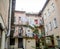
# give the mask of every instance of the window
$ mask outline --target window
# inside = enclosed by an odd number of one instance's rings
[[[48,14],[46,15],[50,16],[50,9],[48,9]]]
[[[18,48],[23,48],[23,39],[22,38],[18,38]]]
[[[56,18],[54,18],[53,23],[54,28],[57,28],[57,23]]]
[[[46,12],[44,15],[44,19],[46,19]]]
[[[32,37],[33,35],[32,31],[28,28],[27,30],[26,28],[26,34],[28,37]]]
[[[21,20],[21,17],[19,17],[19,20]]]
[[[37,19],[34,20],[36,25],[37,23],[38,25],[38,20]]]
[[[51,31],[52,30],[52,26],[50,21],[49,26],[49,31]]]
[[[15,38],[10,38],[10,45],[15,45]]]
[[[16,24],[16,20],[17,21],[15,16],[14,19],[14,24]]]
[[[29,37],[33,37],[33,33],[29,32],[31,33],[27,33],[25,34]]]
[[[20,36],[21,36],[23,32],[22,27],[19,27],[18,31],[19,35]]]
[[[15,30],[11,30],[10,38],[11,37],[13,37],[15,33]]]
[[[43,25],[43,20],[40,19],[40,24]]]
[[[51,8],[52,12],[55,11],[55,6],[53,2],[51,5]]]
[[[21,27],[19,27],[18,32],[19,33],[21,33]]]
[[[33,28],[34,26],[34,20],[30,19],[29,22],[29,26],[30,24]]]
[[[48,32],[48,25],[46,25],[45,28],[45,32]]]
[[[27,31],[30,32],[30,30]]]
[[[16,28],[18,27],[15,27],[14,31],[15,29],[15,33],[18,32]]]

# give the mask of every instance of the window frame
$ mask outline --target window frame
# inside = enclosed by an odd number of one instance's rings
[[[52,25],[50,21],[49,24],[49,31],[52,31]]]
[[[54,28],[57,28],[57,22],[56,18],[54,18],[53,23]]]

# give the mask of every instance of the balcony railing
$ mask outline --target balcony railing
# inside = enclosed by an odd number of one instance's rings
[[[19,22],[14,22],[15,25],[27,25],[29,23],[27,22],[17,21]]]
[[[30,35],[26,34],[24,34],[28,37],[33,37],[33,34]]]
[[[34,37],[34,34],[32,32],[31,34],[27,34],[23,35],[23,37],[32,38]]]
[[[13,35],[14,39],[15,37],[22,38],[23,38],[23,33],[14,33]]]

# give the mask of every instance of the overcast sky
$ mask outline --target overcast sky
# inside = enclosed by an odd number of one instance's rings
[[[37,13],[42,10],[43,7],[46,1],[47,0],[16,0],[16,6],[15,10],[24,11],[26,11],[28,13]]]

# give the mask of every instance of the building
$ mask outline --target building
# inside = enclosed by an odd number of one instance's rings
[[[7,49],[8,45],[7,36],[9,35],[10,27],[11,27],[10,24],[11,26],[11,21],[12,9],[13,11],[12,6],[13,8],[12,4],[12,0],[0,0],[0,49]]]
[[[13,21],[14,19],[13,24],[15,25],[12,25],[10,37],[10,47],[15,49],[18,48],[16,49],[20,48],[19,49],[23,48],[24,49],[29,49],[27,48],[32,49],[34,49],[40,45],[36,46],[38,45],[35,45],[39,43],[36,43],[36,41],[34,37],[33,30],[28,27],[25,26],[24,28],[24,25],[32,25],[30,26],[34,27],[34,25],[39,26],[43,25],[42,20],[42,18],[37,15],[39,14],[33,14],[27,13],[24,11],[16,11],[14,12],[14,16]],[[39,28],[39,34],[41,34],[41,30]],[[28,45],[29,45],[29,46],[28,47]]]
[[[51,48],[52,46],[52,48],[56,46],[57,48],[57,45],[59,49],[60,47],[60,0],[47,0],[47,1],[41,12],[42,13],[40,13],[43,18],[44,22],[45,34],[46,39],[45,37],[46,41],[46,44],[49,45],[47,46]]]
[[[0,29],[1,31],[0,31],[0,49],[4,49],[5,48],[5,39],[6,39],[5,37],[6,37],[5,35],[6,35],[7,32],[7,29],[8,29],[8,13],[10,12],[8,11],[9,10],[9,0],[0,0],[0,28],[2,28]],[[2,29],[2,30],[1,29]]]
[[[21,48],[25,49],[29,48],[30,49],[35,49],[32,47],[37,47],[36,42],[36,41],[33,34],[33,30],[29,29],[31,28],[25,27],[22,25],[31,25],[33,28],[34,25],[39,26],[40,24],[39,34],[43,36],[40,38],[42,40],[39,40],[44,42],[42,43],[41,44],[42,49],[44,49],[44,45],[45,47],[46,45],[50,48],[54,49],[58,47],[59,49],[60,47],[60,32],[59,34],[60,30],[60,19],[59,14],[60,16],[60,10],[59,12],[60,8],[60,2],[59,4],[60,1],[58,0],[47,0],[45,5],[44,6],[42,10],[39,14],[39,17],[38,14],[35,14],[27,13],[24,11],[16,11],[14,12],[14,16],[12,16],[11,23],[11,28],[10,41],[10,48],[15,48],[13,49],[17,48]],[[43,17],[40,17],[41,16]]]

